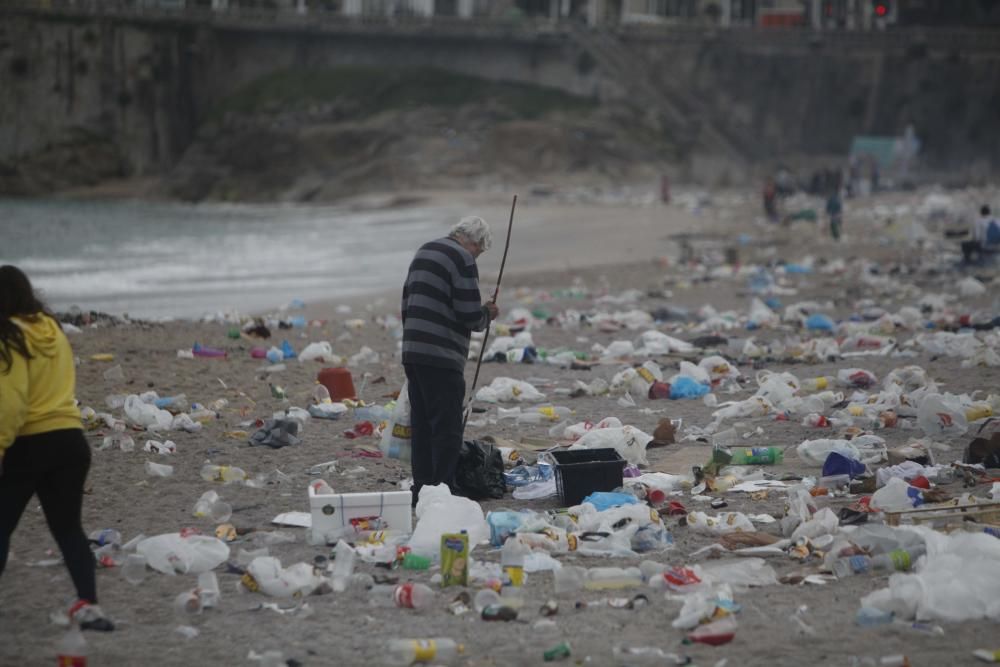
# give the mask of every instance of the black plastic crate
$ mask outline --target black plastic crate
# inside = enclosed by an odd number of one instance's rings
[[[614,448],[566,451],[552,451],[551,455],[555,463],[554,467],[557,490],[563,506],[573,506],[579,504],[589,493],[611,491],[623,486],[623,472],[626,462]]]

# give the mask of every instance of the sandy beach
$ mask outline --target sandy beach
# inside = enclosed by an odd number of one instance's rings
[[[928,191],[888,194],[848,202],[843,242],[830,240],[824,220],[775,227],[762,222],[758,195],[752,192],[680,193],[666,206],[647,190],[574,200],[557,194],[520,196],[500,300],[502,325],[517,308],[535,312],[529,331],[539,349],[567,348],[599,358],[594,347],[632,340],[651,328],[686,341],[714,333],[728,340],[696,352],[652,357],[670,377],[681,362],[719,353],[735,364],[743,378],[734,392],[718,392],[718,402],[747,399],[757,391],[757,372],[791,372],[800,379],[831,375],[851,366],[869,370],[881,380],[894,369],[917,364],[948,393],[1000,394],[1000,367],[962,364],[963,358],[935,353],[913,342],[925,329],[898,327],[886,332],[905,353],[815,360],[781,354],[745,355],[747,338],[764,345],[840,335],[808,331],[789,321],[747,329],[745,319],[752,301],[749,266],[771,265],[782,307],[804,301],[839,323],[876,306],[892,314],[939,294],[938,329],[958,329],[960,315],[997,317],[998,265],[956,272],[958,243],[943,237],[956,221],[927,212]],[[733,590],[739,626],[733,641],[720,647],[682,643],[685,633],[671,627],[683,600],[647,588],[555,596],[551,572],[529,574],[521,618],[512,622],[484,622],[473,612],[454,616],[447,606],[461,589],[444,589],[433,606],[421,611],[373,606],[364,593],[333,593],[305,598],[311,613],[279,613],[260,604],[279,601],[239,589],[240,575],[217,567],[223,597],[217,608],[182,618],[172,607],[175,596],[195,586],[194,575],[168,576],[151,571],[140,585],[129,584],[116,567],[98,569],[99,602],[120,627],[108,635],[87,634],[91,665],[249,665],[248,653],[275,650],[303,665],[380,665],[388,638],[452,637],[466,646],[456,665],[541,665],[544,651],[566,640],[573,652],[564,665],[674,664],[615,660],[613,647],[658,647],[702,665],[850,665],[901,653],[914,665],[973,665],[973,649],[999,649],[996,620],[859,627],[854,621],[861,597],[886,586],[888,577],[878,574],[816,584],[789,583]],[[288,341],[297,351],[312,342],[329,341],[335,353],[349,358],[366,345],[379,354],[379,362],[350,366],[359,399],[385,405],[405,379],[385,317],[398,315],[398,290],[379,292],[270,314],[274,318],[303,315],[306,328],[273,329],[267,343],[226,336],[235,323],[216,321],[154,323],[99,321],[69,336],[78,358],[77,395],[81,405],[122,418],[122,408],[108,409],[105,396],[153,391],[207,405],[224,398],[228,404],[199,433],[131,431],[136,450],[95,449],[82,520],[87,532],[112,527],[126,540],[192,528],[211,534],[216,526],[191,512],[203,492],[213,489],[234,508],[231,521],[243,535],[229,545],[233,563],[239,551],[265,547],[273,530],[290,533],[295,541],[267,547],[286,566],[330,555],[331,547],[309,545],[305,529],[271,525],[281,512],[308,511],[309,468],[336,459],[338,471],[325,477],[337,492],[396,490],[410,474],[406,463],[378,457],[376,437],[345,438],[354,420],[311,420],[303,427],[301,444],[280,449],[247,446],[248,423],[292,406],[307,407],[322,363],[288,360],[284,372],[265,373],[266,361],[250,357],[250,348]],[[72,588],[44,521],[37,501],[32,501],[12,539],[12,556],[0,584],[0,665],[52,665],[63,629],[48,618],[71,602]],[[635,406],[622,407],[618,395],[571,397],[557,391],[613,375],[648,358],[637,356],[574,370],[546,364],[484,363],[479,387],[503,376],[533,383],[551,404],[571,408],[570,423],[613,417],[651,434],[662,417],[682,419],[685,428],[707,426],[715,409],[701,400],[634,399]],[[798,458],[795,447],[805,440],[836,435],[770,415],[727,420],[744,437],[740,445],[782,447],[786,459],[767,473],[819,477],[820,468]],[[421,193],[430,201],[459,202],[491,223],[496,243],[480,262],[481,288],[493,294],[512,193]],[[626,567],[648,558],[678,566],[706,562],[690,554],[718,540],[665,518],[674,548],[633,558],[557,557],[565,565]],[[685,475],[712,456],[709,443],[691,440],[648,450],[648,470]],[[479,403],[466,437],[547,438],[554,421],[530,426],[496,419],[497,407]],[[725,499],[728,511],[784,516],[786,493],[776,490],[757,498],[745,493],[708,493]],[[565,323],[567,310],[624,322],[629,311],[656,312],[668,307],[688,313],[633,328]],[[198,472],[205,462],[239,467],[263,480],[259,487],[203,481]],[[765,559],[783,581],[819,572],[822,562],[779,555]],[[970,210],[984,200],[1000,204],[996,189],[946,193],[953,210]],[[559,508],[558,499],[517,501],[508,496],[481,504],[484,511]],[[645,608],[575,607],[574,603],[641,593],[650,599]],[[938,462],[959,460],[972,432],[939,439]],[[890,449],[924,437],[920,429],[899,427],[877,430]],[[427,583],[436,572],[388,571],[359,561],[356,571]],[[227,350],[227,358],[177,358],[196,343]],[[733,313],[732,328],[704,325],[706,305]],[[142,452],[146,440],[174,440],[175,455]],[[718,512],[684,490],[674,498],[692,511]],[[174,466],[172,477],[150,478],[143,469],[147,460]],[[553,623],[538,624],[540,606],[551,598],[560,603]],[[958,282],[973,275],[986,289],[963,297]],[[976,332],[986,349],[1000,350],[995,329]],[[474,559],[498,562],[498,550],[479,544]],[[174,631],[178,625],[194,626],[201,634],[189,640]],[[86,432],[95,448],[103,443],[106,427]],[[104,373],[120,365],[124,380],[107,380]],[[967,490],[955,482],[941,487],[955,497]],[[779,523],[757,525],[759,531],[779,535]],[[821,206],[818,200],[795,199],[788,206]],[[806,266],[802,274],[780,268],[779,262]],[[269,383],[282,387],[287,399],[274,398]],[[830,498],[834,510],[857,498]],[[988,485],[973,490],[985,500]]]

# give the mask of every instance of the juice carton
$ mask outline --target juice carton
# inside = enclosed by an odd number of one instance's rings
[[[443,534],[441,538],[441,548],[440,552],[441,562],[442,586],[460,585],[468,586],[469,542],[467,531],[463,531],[458,534]]]

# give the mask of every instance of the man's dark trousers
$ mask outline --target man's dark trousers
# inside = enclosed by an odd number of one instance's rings
[[[465,384],[464,375],[456,370],[413,364],[403,364],[407,378],[411,413],[412,454],[411,461],[414,483],[412,489],[414,506],[423,485],[452,484],[455,474],[463,439],[463,404],[465,396]]]

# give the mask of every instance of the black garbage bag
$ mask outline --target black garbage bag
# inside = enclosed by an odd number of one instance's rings
[[[506,491],[503,460],[499,449],[492,444],[478,440],[465,440],[461,448],[452,491],[456,494],[475,500],[502,498]]]
[[[975,437],[966,448],[963,458],[963,462],[969,464],[983,464],[985,468],[1000,468],[1000,419],[994,418],[988,418],[979,428]]]

